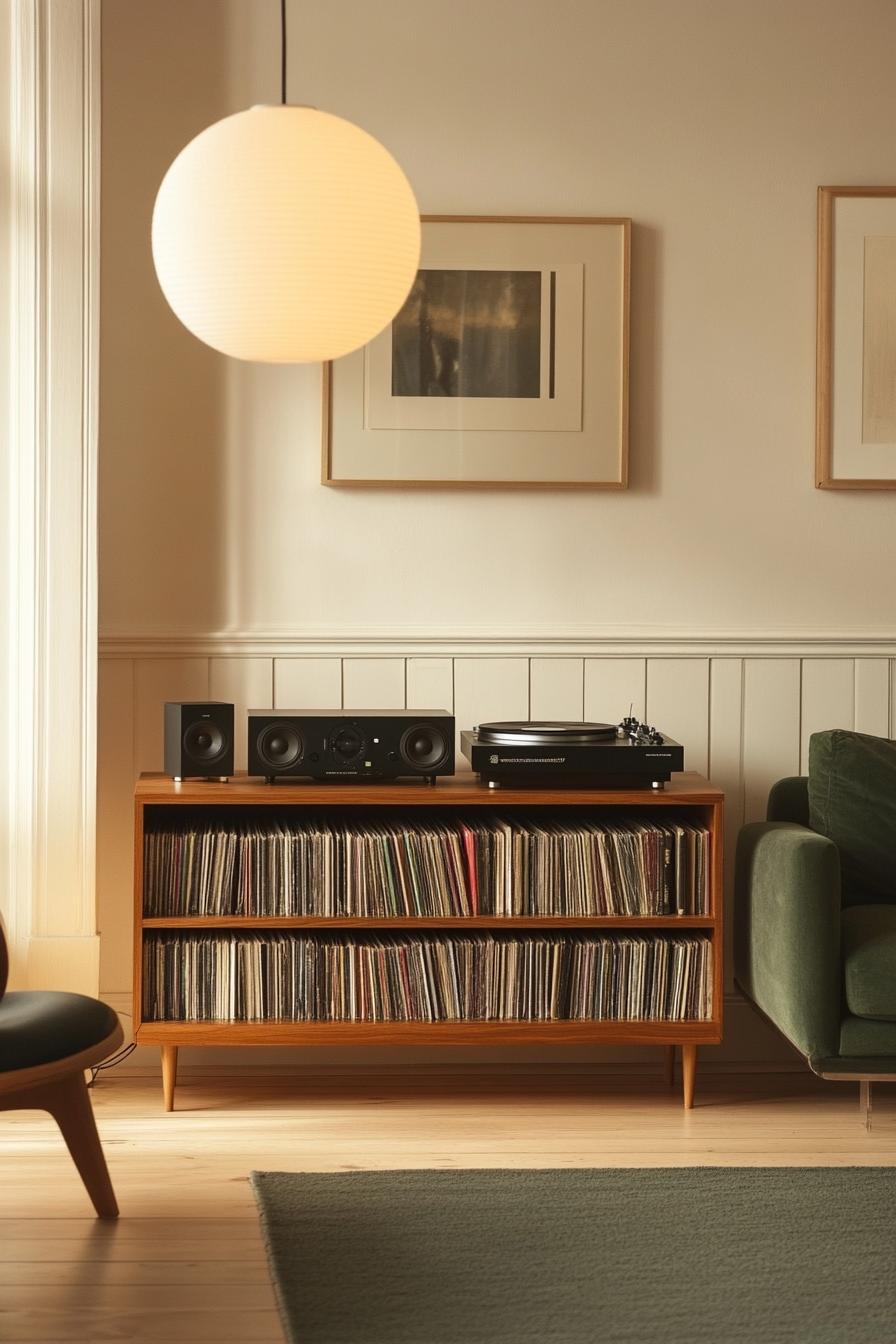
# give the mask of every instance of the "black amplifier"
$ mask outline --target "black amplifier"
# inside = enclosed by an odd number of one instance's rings
[[[684,770],[683,746],[631,718],[619,725],[566,722],[505,722],[484,724],[461,732],[461,749],[475,770],[488,784],[606,787],[662,787],[673,772]]]
[[[437,775],[453,775],[455,766],[455,717],[444,710],[302,710],[290,711],[250,710],[248,714],[248,773],[273,781],[281,777],[338,780],[421,778],[434,782]]]

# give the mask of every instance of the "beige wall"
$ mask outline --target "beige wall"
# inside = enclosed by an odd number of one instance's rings
[[[458,0],[450,7],[427,0],[336,0],[293,7],[290,38],[291,97],[353,118],[384,141],[403,164],[427,213],[628,214],[633,218],[632,487],[626,494],[329,491],[319,485],[319,370],[243,366],[218,356],[187,335],[164,304],[153,275],[148,232],[154,192],[172,156],[212,119],[278,95],[277,6],[267,0],[104,0],[101,465],[100,915],[105,993],[124,1009],[129,981],[130,788],[135,770],[159,766],[161,699],[210,694],[237,700],[405,703],[438,696],[467,723],[494,712],[616,716],[632,693],[730,793],[729,839],[745,816],[760,816],[768,783],[804,764],[807,731],[836,723],[887,733],[896,710],[893,498],[887,494],[822,493],[813,489],[815,257],[815,190],[820,183],[891,183],[896,175],[896,86],[892,78],[896,6],[878,0]],[[732,1003],[731,1057],[760,1057],[775,1048]],[[609,639],[623,627],[631,637],[625,648]]]
[[[170,159],[205,123],[278,93],[276,5],[265,0],[105,0],[103,57],[102,540],[101,620],[104,631],[436,629],[634,627],[711,630],[896,628],[893,499],[885,494],[824,493],[812,489],[815,193],[818,184],[894,181],[896,7],[887,0],[460,0],[449,7],[429,0],[337,0],[295,7],[290,33],[291,96],[356,119],[383,140],[405,166],[424,212],[628,214],[633,217],[632,487],[627,494],[362,493],[318,486],[319,394],[317,369],[242,367],[199,346],[169,312],[154,281],[148,241],[153,195]]]

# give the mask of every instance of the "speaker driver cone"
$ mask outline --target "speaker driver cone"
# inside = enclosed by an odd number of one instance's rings
[[[414,724],[404,731],[400,743],[400,755],[404,763],[418,770],[429,770],[438,768],[447,757],[449,750],[449,743],[443,729],[431,724]]]
[[[278,770],[290,769],[302,760],[304,744],[300,734],[290,723],[274,723],[267,725],[258,737],[257,746],[258,755],[262,763]]]
[[[207,764],[212,763],[222,756],[226,749],[225,738],[219,727],[209,720],[198,720],[189,724],[183,734],[183,748],[186,755],[190,760]]]

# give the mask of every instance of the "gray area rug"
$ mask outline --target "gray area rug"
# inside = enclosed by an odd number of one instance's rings
[[[319,1174],[255,1173],[252,1178],[288,1338],[294,1344],[613,1344],[735,1344],[878,1344],[896,1339],[896,1171],[889,1168],[673,1168],[669,1169],[408,1170]]]

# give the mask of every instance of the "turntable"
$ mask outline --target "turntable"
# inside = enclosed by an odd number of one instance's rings
[[[493,788],[503,784],[519,786],[531,785],[648,788],[661,789],[675,771],[684,770],[683,746],[630,716],[617,725],[555,721],[519,721],[487,723],[461,733],[461,750],[483,781]]]

